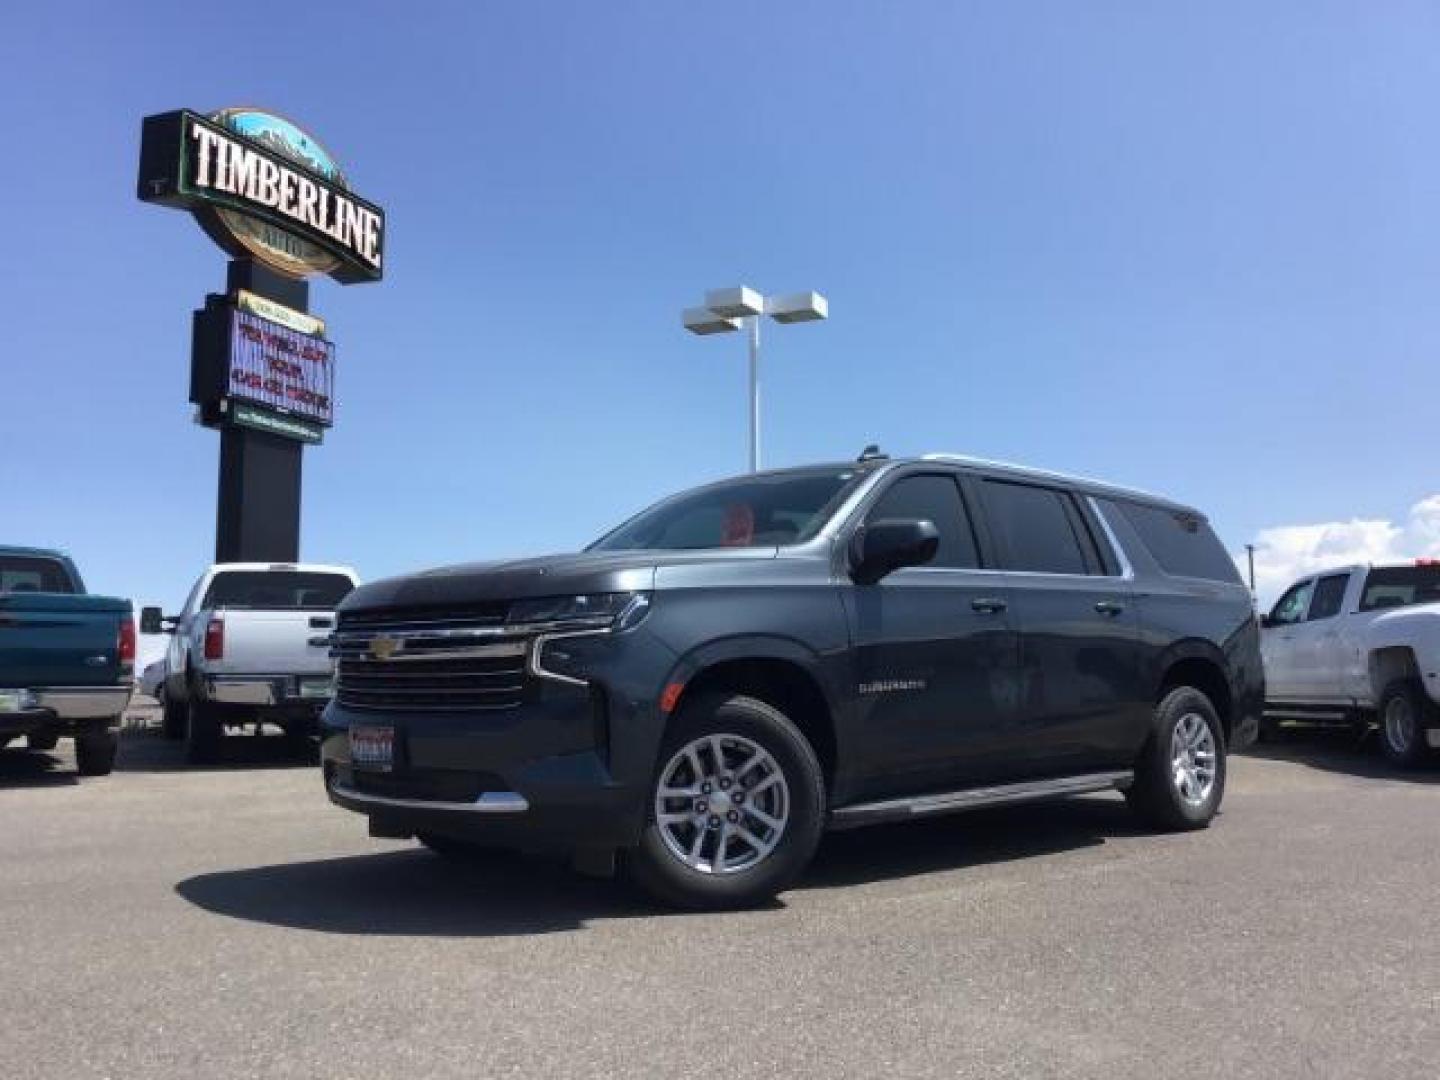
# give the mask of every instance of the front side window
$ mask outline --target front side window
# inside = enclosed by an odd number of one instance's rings
[[[1084,575],[1089,572],[1081,539],[1077,534],[1075,518],[1066,505],[1067,495],[1059,490],[1001,481],[985,481],[984,486],[986,508],[992,525],[1000,534],[1005,554],[1005,568],[1020,571]]]
[[[591,545],[587,550],[683,550],[734,547],[773,547],[803,542],[815,536],[864,473],[856,468],[785,472],[730,480],[676,495],[649,508]]]
[[[1413,566],[1374,568],[1367,576],[1359,607],[1360,611],[1367,611],[1440,601],[1440,564],[1422,564]]]
[[[1348,574],[1326,576],[1320,579],[1316,586],[1308,617],[1311,621],[1333,617],[1340,613],[1349,579]]]
[[[321,572],[287,571],[237,571],[220,572],[212,579],[202,606],[207,609],[223,608],[263,610],[332,610],[353,588],[353,582],[344,575]]]
[[[979,566],[979,557],[973,530],[955,479],[947,475],[914,475],[901,478],[884,491],[866,514],[866,523],[887,519],[930,520],[941,535],[936,557],[927,565],[936,567],[974,568]]]
[[[1311,580],[1295,585],[1282,596],[1273,609],[1270,618],[1272,625],[1294,625],[1304,620],[1309,609],[1315,586],[1315,581]]]
[[[61,564],[54,559],[29,556],[7,555],[0,557],[0,593],[38,592],[45,593],[70,593],[74,592],[68,575]]]

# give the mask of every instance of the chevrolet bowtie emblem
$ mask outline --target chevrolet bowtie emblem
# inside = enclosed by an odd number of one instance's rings
[[[403,642],[396,638],[388,636],[378,636],[371,639],[368,646],[368,652],[371,658],[378,660],[387,660],[403,649]]]

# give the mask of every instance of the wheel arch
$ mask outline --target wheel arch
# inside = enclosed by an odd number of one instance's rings
[[[1367,659],[1369,676],[1373,698],[1377,708],[1387,685],[1398,679],[1409,679],[1420,680],[1421,673],[1413,648],[1407,644],[1394,644],[1373,648],[1369,651]]]
[[[833,793],[841,753],[837,698],[818,657],[803,644],[788,638],[744,637],[709,644],[684,657],[672,671],[661,697],[666,724],[690,702],[707,693],[742,693],[766,702],[783,712],[810,742],[823,769],[827,793]]]
[[[1189,639],[1177,643],[1165,652],[1157,665],[1154,699],[1157,703],[1170,691],[1181,686],[1190,686],[1206,694],[1219,714],[1226,742],[1230,742],[1236,717],[1235,692],[1227,672],[1228,668],[1223,652],[1212,643],[1197,639]]]

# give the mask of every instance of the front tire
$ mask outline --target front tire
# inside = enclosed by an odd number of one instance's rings
[[[112,772],[118,751],[119,738],[118,731],[110,729],[108,725],[98,730],[83,732],[75,737],[75,750],[78,775],[90,777],[107,775]]]
[[[826,805],[823,773],[813,748],[788,717],[767,703],[742,695],[708,695],[683,708],[663,743],[649,795],[646,827],[630,862],[630,874],[640,886],[658,900],[680,908],[713,910],[748,907],[769,900],[796,880],[810,862],[823,832]]]
[[[1406,768],[1418,766],[1427,756],[1425,737],[1426,722],[1432,711],[1430,703],[1419,683],[1408,679],[1398,679],[1390,683],[1382,693],[1378,710],[1380,742],[1383,754],[1392,762]]]
[[[1192,687],[1179,687],[1168,692],[1155,708],[1151,734],[1137,761],[1134,783],[1125,795],[1131,808],[1147,825],[1168,831],[1185,831],[1207,828],[1222,802],[1226,776],[1226,751],[1223,728],[1213,704],[1203,692]]]

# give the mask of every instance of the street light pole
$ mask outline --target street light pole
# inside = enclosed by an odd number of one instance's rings
[[[698,335],[724,333],[747,329],[749,340],[748,382],[749,386],[749,468],[752,473],[760,469],[760,399],[759,370],[761,339],[760,317],[767,315],[780,324],[822,320],[828,317],[828,300],[816,292],[807,292],[778,297],[766,297],[747,286],[707,292],[704,307],[686,309],[682,314],[682,323],[687,330]]]
[[[760,393],[759,382],[760,320],[759,316],[751,316],[748,320],[750,325],[749,356],[749,434],[750,438],[749,453],[749,471],[756,472],[760,466]]]

